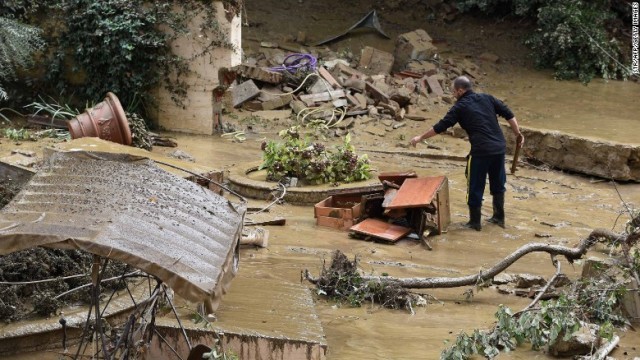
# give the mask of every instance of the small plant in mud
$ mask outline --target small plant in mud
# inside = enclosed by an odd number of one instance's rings
[[[332,150],[319,142],[313,142],[307,137],[302,137],[297,126],[280,132],[280,136],[285,142],[270,141],[262,143],[263,155],[263,162],[259,169],[267,169],[267,179],[271,181],[281,181],[287,178],[295,177],[300,181],[312,184],[350,182],[365,180],[371,178],[371,171],[368,159],[366,155],[357,156],[349,135],[345,136],[343,144]]]

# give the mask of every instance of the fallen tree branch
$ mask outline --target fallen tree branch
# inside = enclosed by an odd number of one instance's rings
[[[554,245],[542,243],[532,243],[525,245],[518,249],[488,270],[477,274],[454,278],[447,277],[425,278],[399,278],[383,276],[363,276],[364,281],[378,281],[387,283],[391,282],[406,288],[448,288],[468,286],[478,284],[494,277],[505,270],[511,265],[525,255],[534,252],[546,252],[552,255],[560,255],[565,257],[570,263],[581,258],[589,249],[602,239],[614,241],[625,238],[621,235],[606,229],[596,229],[585,239],[581,241],[579,245],[573,248],[558,245]]]
[[[611,340],[601,347],[598,350],[594,355],[590,357],[590,359],[595,360],[602,360],[606,359],[608,354],[611,353],[618,344],[621,338],[617,335],[615,335]]]
[[[552,262],[556,267],[556,271],[555,273],[541,290],[532,302],[526,307],[522,310],[518,312],[513,315],[515,317],[519,316],[519,314],[530,310],[537,304],[547,291],[551,285],[555,282],[556,278],[560,275],[561,271],[561,263],[556,259],[553,254],[551,257]]]

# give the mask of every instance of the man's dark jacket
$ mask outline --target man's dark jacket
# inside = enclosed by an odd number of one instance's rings
[[[439,134],[458,123],[467,132],[471,146],[470,154],[473,156],[482,156],[504,154],[506,151],[506,142],[503,133],[498,123],[497,114],[508,120],[513,118],[514,114],[511,111],[503,102],[488,94],[476,93],[472,91],[467,91],[451,108],[442,120],[433,126],[435,132]]]

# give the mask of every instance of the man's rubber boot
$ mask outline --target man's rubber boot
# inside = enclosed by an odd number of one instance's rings
[[[493,194],[493,216],[486,221],[497,225],[505,229],[505,224],[504,201],[504,193]]]
[[[469,222],[464,225],[467,228],[474,229],[477,231],[481,231],[481,207],[469,207],[469,210],[470,218]]]

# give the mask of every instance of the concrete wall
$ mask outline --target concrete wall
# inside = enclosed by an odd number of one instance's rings
[[[634,146],[595,139],[585,138],[554,131],[520,128],[525,138],[525,143],[520,155],[521,159],[528,158],[536,160],[555,168],[572,171],[618,181],[629,181],[640,182],[640,146]],[[513,154],[515,138],[509,126],[503,124],[502,128],[506,138],[509,153]]]
[[[201,134],[213,134],[214,108],[212,91],[218,84],[218,68],[223,67],[231,67],[241,63],[241,20],[239,14],[229,21],[226,17],[226,13],[221,0],[213,3],[216,8],[216,17],[221,29],[228,35],[229,42],[234,45],[235,50],[220,48],[216,49],[211,53],[194,59],[188,64],[192,74],[183,79],[189,87],[184,102],[184,107],[177,105],[171,98],[171,93],[163,87],[159,88],[157,94],[156,124],[165,129],[176,131]],[[204,44],[202,40],[198,38],[198,28],[203,18],[193,18],[189,26],[192,30],[190,34],[181,37],[172,43],[172,50],[178,55],[188,59],[201,52]]]
[[[226,351],[230,351],[242,360],[326,360],[327,345],[323,344],[302,341],[291,339],[283,339],[271,338],[258,334],[250,335],[236,334],[227,332],[223,334],[208,330],[185,329],[193,346],[200,344],[212,347],[219,341],[222,348]],[[155,335],[143,359],[178,359],[173,350],[177,352],[184,359],[188,358],[189,348],[180,329],[176,327],[157,326],[158,333],[172,346],[172,350]]]

